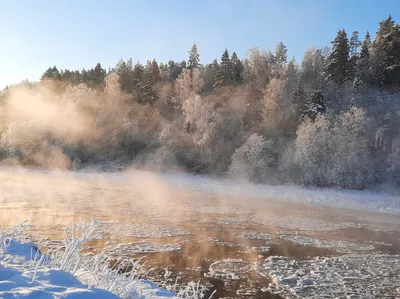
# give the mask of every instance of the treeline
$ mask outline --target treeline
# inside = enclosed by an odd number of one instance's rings
[[[144,65],[131,59],[119,61],[114,68],[106,70],[99,63],[92,69],[78,71],[59,70],[54,66],[45,71],[39,83],[25,83],[5,89],[2,93],[2,115],[1,140],[3,162],[50,167],[76,167],[82,162],[98,163],[123,158],[134,162],[138,166],[162,170],[180,169],[185,171],[231,176],[256,182],[269,183],[293,182],[309,185],[351,188],[374,188],[383,184],[398,185],[400,180],[400,27],[390,16],[380,23],[374,40],[368,32],[363,39],[356,30],[349,37],[345,30],[339,30],[330,48],[308,48],[301,63],[288,59],[286,46],[281,41],[274,51],[262,51],[256,47],[251,49],[247,58],[240,59],[236,53],[225,50],[220,58],[208,64],[202,64],[196,44],[190,49],[187,61],[159,63],[155,60],[149,61]]]

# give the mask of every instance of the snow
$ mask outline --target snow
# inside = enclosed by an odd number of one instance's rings
[[[82,226],[73,224],[70,232],[65,228],[65,235],[64,246],[53,246],[54,251],[49,256],[40,252],[36,244],[28,241],[22,233],[27,226],[25,222],[20,225],[7,230],[0,230],[0,298],[72,298],[77,299],[81,298],[125,298],[134,299],[181,298],[189,292],[195,294],[192,298],[197,298],[198,293],[204,291],[202,286],[197,285],[197,289],[189,284],[185,289],[181,289],[178,294],[159,287],[150,281],[141,278],[143,270],[139,260],[122,260],[120,251],[118,259],[120,263],[115,269],[109,268],[110,257],[102,255],[83,255],[79,253],[83,243],[99,237],[95,229],[100,223],[93,219],[89,226],[84,222]],[[130,270],[121,275],[119,270],[130,267]],[[140,249],[146,252],[153,250],[152,245],[147,244],[147,250]],[[121,297],[116,294],[123,294]],[[175,246],[172,250],[177,250]],[[168,251],[168,247],[163,250]]]
[[[82,284],[78,279],[71,274],[60,270],[42,269],[35,271],[35,267],[30,267],[29,264],[32,252],[36,246],[32,243],[23,243],[12,240],[6,254],[0,256],[0,297],[3,298],[54,298],[67,298],[71,299],[86,298],[105,298],[116,299],[120,297],[103,289],[91,288],[87,285]]]

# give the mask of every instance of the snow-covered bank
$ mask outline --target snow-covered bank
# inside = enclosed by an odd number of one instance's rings
[[[67,298],[72,299],[85,298],[95,298],[116,299],[120,297],[108,291],[98,288],[89,288],[89,286],[82,283],[70,273],[64,271],[51,269],[37,269],[34,264],[30,263],[31,253],[35,254],[35,244],[31,243],[22,243],[15,240],[12,240],[6,254],[0,256],[0,298]]]
[[[80,248],[82,244],[97,237],[94,228],[97,224],[95,220],[89,225],[84,224],[80,227],[73,224],[70,238],[66,230],[65,246],[47,255],[42,253],[36,244],[26,240],[22,233],[26,226],[26,223],[5,231],[0,231],[0,298],[66,298],[70,299],[89,298],[103,298],[107,299],[116,298],[138,299],[181,298],[203,298],[204,288],[201,284],[191,283],[178,290],[176,285],[172,286],[176,289],[177,293],[161,288],[152,282],[145,279],[146,272],[139,260],[133,261],[118,259],[119,265],[113,269],[109,267],[111,259],[106,256],[80,255]],[[78,231],[82,233],[78,238]]]
[[[0,256],[0,298],[69,298],[67,299],[92,298],[117,299],[122,298],[102,288],[95,288],[83,283],[79,279],[79,275],[75,276],[65,271],[53,269],[45,267],[37,267],[38,263],[33,263],[31,259],[36,252],[36,245],[30,242],[24,243],[12,239],[6,253]],[[175,294],[171,292],[157,287],[154,283],[144,280],[138,281],[132,286],[129,298],[135,299],[154,298],[177,298]]]

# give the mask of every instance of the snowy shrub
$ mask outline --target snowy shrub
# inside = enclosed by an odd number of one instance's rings
[[[341,114],[336,118],[333,130],[334,142],[335,142],[334,159],[332,167],[334,170],[334,176],[333,183],[344,188],[365,188],[373,179],[374,170],[369,149],[369,143],[367,137],[365,112],[361,108],[351,107],[348,111]]]
[[[319,186],[339,186],[345,188],[362,188],[372,181],[373,176],[373,172],[367,136],[365,115],[362,109],[354,107],[337,116],[333,122],[323,116],[318,116],[314,123],[309,120],[302,123],[297,132],[297,136],[295,146],[295,163],[301,168],[302,176],[302,182],[306,184],[313,184]]]
[[[229,171],[230,175],[237,178],[258,182],[262,182],[269,178],[273,177],[274,165],[276,161],[275,150],[273,142],[270,140],[266,140],[261,136],[257,134],[252,134],[243,145],[235,150],[232,156],[232,162]]]
[[[327,185],[331,176],[330,172],[332,171],[331,167],[332,163],[329,161],[332,159],[333,151],[333,140],[330,128],[331,124],[327,118],[323,116],[318,116],[314,122],[307,120],[301,124],[296,132],[297,136],[295,144],[296,151],[295,149],[294,162],[301,168],[302,176],[301,181],[305,184],[314,184],[318,186],[322,186]]]

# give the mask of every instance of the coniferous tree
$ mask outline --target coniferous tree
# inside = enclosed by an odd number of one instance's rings
[[[287,49],[286,45],[283,44],[283,42],[279,42],[276,48],[275,55],[275,60],[276,63],[281,65],[286,63],[287,61]]]
[[[233,83],[237,84],[241,84],[242,82],[242,76],[243,68],[244,70],[243,64],[234,51],[231,57],[232,71],[232,77],[231,79]]]
[[[189,50],[188,68],[191,69],[197,68],[199,66],[200,58],[199,60],[199,55],[196,44],[194,43],[190,51]]]
[[[324,96],[320,90],[315,90],[312,94],[310,98],[307,110],[303,113],[302,118],[304,119],[307,117],[313,121],[318,117],[316,116],[322,115],[324,114],[326,110],[326,106],[324,98]]]
[[[328,55],[326,64],[327,80],[335,83],[341,86],[349,77],[350,66],[349,61],[349,45],[346,33],[344,29],[339,31],[336,37],[332,42],[333,46],[332,50]]]
[[[213,90],[214,86],[215,79],[218,68],[219,67],[217,59],[214,59],[212,63],[207,65],[205,68],[204,80],[203,89],[204,92],[209,92]]]
[[[105,77],[106,77],[106,70],[102,68],[101,64],[99,63],[98,62],[93,70],[92,77],[92,82],[94,86],[98,87],[102,85],[103,85]]]
[[[117,64],[115,68],[115,71],[118,76],[118,80],[120,85],[121,90],[129,94],[133,93],[134,89],[134,85],[133,68],[132,59],[130,59],[126,62],[122,60],[120,60]]]
[[[230,85],[231,81],[232,69],[231,59],[230,61],[229,53],[227,49],[226,48],[221,58],[221,60],[215,75],[214,88],[217,89],[223,86],[225,86]]]
[[[371,57],[370,52],[372,44],[369,32],[367,31],[366,35],[362,44],[361,49],[357,63],[356,69],[356,73],[357,77],[361,79],[364,83],[369,85],[372,83],[370,74],[371,72]]]
[[[181,64],[177,63],[172,60],[171,59],[168,63],[167,67],[166,65],[167,71],[167,76],[168,80],[172,82],[175,81],[182,72],[183,68],[182,68]]]
[[[60,72],[58,70],[56,66],[55,66],[48,68],[43,74],[40,80],[49,79],[56,80],[60,80],[61,78]]]
[[[349,70],[351,78],[354,78],[357,74],[357,62],[360,56],[360,49],[362,45],[362,43],[359,39],[359,33],[358,31],[354,31],[350,39],[349,46],[349,53],[350,57],[349,64]]]
[[[398,84],[400,80],[400,26],[395,24],[394,19],[390,16],[385,20],[381,22],[373,45],[375,57],[374,58],[374,66],[377,85],[381,88],[394,84]]]

